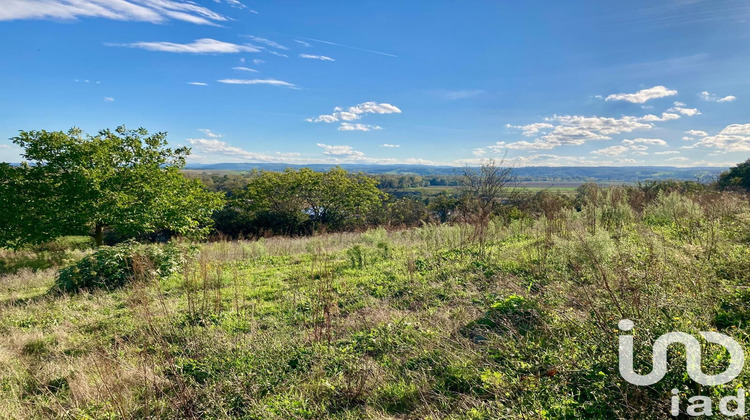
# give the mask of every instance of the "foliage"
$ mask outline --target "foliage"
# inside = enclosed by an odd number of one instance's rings
[[[145,245],[134,242],[126,242],[112,247],[106,246],[101,247],[95,252],[85,257],[76,263],[60,270],[57,278],[56,285],[60,290],[67,292],[74,292],[83,289],[112,289],[121,287],[131,282],[137,277],[146,278],[167,276],[176,272],[180,269],[189,250],[174,243],[167,244],[163,246],[155,245]]]
[[[126,237],[133,237],[163,230],[182,235],[205,234],[211,221],[210,216],[221,204],[220,195],[207,192],[199,181],[186,179],[180,172],[189,153],[187,148],[167,149],[166,133],[157,133],[149,136],[145,129],[130,130],[119,126],[115,131],[104,130],[93,136],[74,128],[67,132],[23,131],[12,141],[24,149],[23,157],[26,162],[19,166],[0,164],[0,211],[5,212],[7,222],[0,227],[0,243],[10,246],[18,246],[27,243],[43,243],[65,235],[93,235],[98,245],[103,243],[103,229],[109,228]]]
[[[722,189],[735,188],[739,188],[750,191],[750,158],[746,161],[738,164],[729,170],[719,175],[718,184]]]
[[[658,419],[669,417],[671,389],[678,389],[684,410],[688,397],[705,394],[716,401],[750,382],[747,370],[727,386],[703,387],[691,381],[685,371],[685,353],[679,345],[670,349],[667,373],[661,381],[648,387],[631,386],[618,373],[618,320],[634,320],[635,366],[642,371],[650,369],[653,340],[661,334],[678,330],[692,335],[717,329],[750,348],[750,294],[750,203],[744,194],[677,187],[603,187],[590,184],[575,199],[545,192],[528,196],[529,201],[491,218],[478,238],[478,226],[455,220],[449,224],[425,223],[415,228],[332,233],[299,238],[272,237],[257,241],[218,241],[202,245],[199,255],[185,259],[181,271],[162,277],[147,263],[110,274],[112,279],[153,278],[120,288],[105,284],[106,290],[60,296],[46,293],[55,281],[50,270],[21,270],[0,280],[0,412],[9,417],[144,418],[349,419],[382,418],[513,419]],[[703,343],[702,370],[715,373],[726,367],[727,354]],[[164,253],[173,245],[151,245]]]
[[[322,231],[345,230],[365,226],[370,213],[380,205],[385,195],[377,189],[375,180],[362,174],[352,174],[338,167],[325,172],[318,172],[305,168],[298,170],[287,169],[283,172],[261,172],[250,178],[248,184],[243,190],[234,192],[229,208],[217,213],[217,229],[221,232],[234,235],[261,236],[268,234],[277,234],[292,235]]]

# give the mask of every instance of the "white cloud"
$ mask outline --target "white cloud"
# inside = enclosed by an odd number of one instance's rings
[[[685,162],[690,161],[690,159],[686,157],[672,157],[674,158],[670,158],[666,159],[666,161],[671,162]]]
[[[485,149],[481,148],[476,148],[472,150],[472,154],[476,156],[483,156],[487,154],[487,152]]]
[[[295,39],[294,42],[295,42],[302,45],[304,47],[312,47],[312,45],[304,41],[299,40]]]
[[[524,136],[528,137],[533,136],[537,134],[543,130],[554,128],[554,125],[547,123],[532,123],[534,124],[522,125],[516,125],[506,124],[506,128],[512,128],[521,129]]]
[[[258,43],[266,45],[275,48],[283,50],[288,50],[288,48],[287,47],[276,42],[265,38],[249,35],[247,35],[248,38]]]
[[[381,130],[382,127],[375,125],[370,125],[358,123],[353,124],[348,122],[344,122],[338,127],[338,131],[364,131]]]
[[[612,135],[631,132],[637,130],[645,130],[653,128],[655,122],[661,122],[680,118],[679,114],[663,113],[661,117],[649,114],[642,117],[628,116],[617,118],[593,116],[593,117],[563,115],[546,118],[544,122],[518,126],[507,124],[506,128],[520,128],[525,136],[539,136],[532,142],[528,141],[508,142],[499,142],[489,148],[496,151],[501,149],[520,150],[548,150],[565,145],[581,145],[589,141],[604,140],[610,140]]]
[[[248,8],[244,4],[237,0],[224,0],[224,2],[233,7],[240,9],[244,9]],[[213,0],[217,3],[221,3],[223,1],[221,0]],[[252,13],[258,14],[257,13],[257,11],[252,10],[248,10]]]
[[[433,166],[438,165],[441,163],[431,160],[430,160],[419,158],[408,158],[403,161],[403,163],[407,164],[416,165],[424,165]]]
[[[253,64],[259,65],[260,64],[264,64],[265,62],[264,60],[260,59],[254,59],[252,60]]]
[[[681,102],[674,102],[674,106],[666,111],[676,112],[680,112],[679,113],[684,115],[691,116],[699,115],[702,113],[698,109],[694,108],[685,108],[685,104]]]
[[[642,121],[651,122],[660,122],[664,121],[675,120],[681,118],[678,114],[664,112],[661,117],[655,116],[657,115],[648,114],[640,118]]]
[[[622,146],[616,145],[610,147],[593,151],[591,153],[596,155],[607,156],[618,156],[628,151],[630,148]]]
[[[249,152],[238,147],[232,146],[225,142],[215,138],[205,139],[187,139],[188,142],[202,153],[214,156],[220,156],[223,162],[234,161],[260,161],[265,162],[278,160],[276,157],[265,154]]]
[[[202,132],[207,136],[211,138],[220,138],[224,136],[222,134],[218,134],[213,132],[209,129],[198,129],[198,131]]]
[[[644,138],[637,138],[635,139],[626,139],[622,141],[623,144],[628,145],[634,145],[638,144],[658,146],[669,146],[665,141],[660,139]]]
[[[265,85],[280,86],[293,88],[297,87],[294,84],[284,81],[273,79],[221,79],[216,82],[227,84],[244,85]]]
[[[203,82],[185,82],[188,84],[196,86],[208,86],[208,84]]]
[[[689,130],[684,133],[691,135],[692,136],[700,136],[698,137],[708,136],[708,133],[704,131],[698,130]]]
[[[10,145],[2,144],[0,144],[0,149],[10,149],[11,147]]]
[[[731,95],[720,97],[707,91],[704,91],[699,94],[699,97],[705,101],[716,102],[731,102],[737,99],[735,96]]]
[[[706,136],[691,147],[702,147],[715,148],[725,152],[750,152],[750,124],[733,124],[724,128],[717,134],[713,136]]]
[[[630,94],[624,93],[612,94],[606,97],[606,101],[620,100],[635,103],[644,103],[649,100],[654,99],[676,95],[679,92],[667,88],[663,86],[656,86],[651,88],[641,90],[635,93]]]
[[[658,155],[667,155],[676,154],[680,154],[680,152],[678,151],[662,151],[660,152],[656,152],[653,154]]]
[[[685,136],[683,136],[682,139],[684,141],[689,141],[696,140],[693,137]]]
[[[385,143],[387,144],[381,144],[380,147],[391,148],[398,148],[401,146],[397,144],[389,144]]]
[[[215,25],[219,22],[228,21],[226,17],[191,1],[175,0],[3,0],[0,10],[0,21],[30,19],[51,19],[74,20],[81,18],[100,18],[125,21],[137,21],[155,23],[161,23],[171,20],[176,20],[198,24]]]
[[[345,110],[341,107],[335,107],[333,114],[324,114],[314,118],[307,118],[306,121],[311,122],[319,122],[330,123],[340,121],[350,121],[359,120],[364,114],[382,114],[401,113],[401,110],[395,106],[387,103],[378,103],[372,101],[366,102],[350,107]]]
[[[250,72],[258,73],[258,70],[242,66],[236,66],[238,67],[233,67],[232,69],[237,71]]]
[[[332,156],[351,158],[355,158],[356,159],[364,157],[364,153],[359,151],[354,150],[351,146],[345,145],[330,145],[319,143],[316,145],[324,149],[324,154]]]
[[[271,50],[269,50],[268,53],[273,55],[281,57],[288,58],[288,55],[284,54]]]
[[[300,58],[311,59],[315,59],[323,61],[330,61],[332,62],[336,60],[332,58],[327,56],[320,55],[300,54],[299,55]]]
[[[260,52],[259,48],[249,44],[237,44],[220,41],[208,38],[199,39],[191,43],[184,44],[169,42],[140,42],[120,44],[108,43],[104,45],[111,46],[138,48],[153,51],[196,54],[228,54],[244,52]]]
[[[523,166],[551,166],[555,167],[566,166],[616,166],[642,164],[643,162],[635,159],[629,158],[610,157],[609,159],[603,159],[600,157],[576,156],[567,156],[544,153],[539,153],[528,156],[518,156],[504,159],[504,163],[518,167]],[[481,162],[481,159],[464,159],[455,162],[461,164],[477,164]]]
[[[112,97],[104,97],[104,101],[107,102],[113,102],[116,100]]]

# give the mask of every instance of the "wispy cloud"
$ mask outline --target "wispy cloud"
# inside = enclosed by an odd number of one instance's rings
[[[350,158],[364,158],[364,153],[353,149],[352,146],[344,145],[330,145],[319,143],[316,145],[324,150],[324,154],[332,156],[338,156]]]
[[[251,35],[244,35],[248,38],[252,40],[257,43],[272,47],[273,48],[284,50],[288,50],[289,48],[274,41],[264,38]]]
[[[228,54],[246,52],[260,52],[259,48],[250,44],[237,44],[220,41],[208,38],[204,38],[185,44],[169,42],[140,42],[119,44],[115,43],[104,43],[108,46],[137,48],[154,51],[177,53],[202,54]]]
[[[344,122],[338,127],[338,131],[366,131],[364,132],[375,130],[381,130],[382,127],[375,125],[370,125],[358,123],[352,123]]]
[[[104,97],[104,101],[107,102],[113,102],[116,100],[112,97]]]
[[[382,114],[401,113],[401,110],[395,106],[387,103],[379,103],[372,101],[366,102],[350,107],[345,110],[341,107],[334,108],[334,112],[331,114],[320,115],[314,118],[309,118],[305,121],[312,122],[321,122],[330,123],[340,121],[352,121],[360,119],[364,114]]]
[[[208,84],[203,82],[186,82],[187,84],[197,86],[208,86]]]
[[[207,136],[211,138],[219,138],[223,137],[223,134],[218,134],[213,132],[209,129],[199,129],[197,130],[203,133]]]
[[[250,152],[238,147],[233,146],[223,141],[213,138],[207,139],[199,138],[197,139],[187,139],[187,142],[199,150],[201,154],[205,154],[210,155],[211,160],[219,159],[224,162],[233,161],[231,162],[242,161],[254,161],[269,162],[278,161],[279,159],[271,155],[259,153]]]
[[[480,89],[466,89],[462,90],[435,90],[434,93],[438,96],[450,100],[455,100],[466,99],[476,97],[481,95],[485,93],[485,91]]]
[[[267,85],[287,87],[295,89],[296,85],[288,82],[274,79],[221,79],[216,82],[227,84],[242,85]]]
[[[114,0],[110,1],[96,0],[3,0],[0,10],[0,20],[49,19],[75,20],[81,18],[100,18],[125,21],[137,21],[155,23],[161,23],[171,20],[177,20],[196,24],[215,25],[219,22],[228,21],[226,17],[192,1],[172,0]]]
[[[385,143],[387,144],[381,144],[380,147],[389,148],[398,148],[401,146],[397,144],[389,144]]]
[[[731,102],[737,99],[735,96],[731,95],[720,97],[707,91],[702,91],[698,96],[705,101],[714,102]]]
[[[302,38],[307,40],[325,44],[337,46],[356,50],[386,56],[393,57],[397,57],[396,55],[388,53],[358,47],[346,45],[329,41],[322,40],[313,38],[303,37]]]
[[[238,67],[233,67],[232,69],[237,71],[250,72],[258,73],[258,70],[242,66],[236,66]]]
[[[663,86],[654,86],[654,87],[638,91],[635,93],[624,93],[612,94],[606,97],[605,101],[625,101],[633,103],[644,103],[652,99],[656,99],[676,95],[678,91],[669,89]]]
[[[312,45],[310,43],[303,41],[295,39],[294,42],[295,42],[302,45],[304,47],[312,47]]]
[[[686,104],[679,102],[674,102],[673,107],[666,110],[669,112],[678,112],[683,115],[690,116],[700,115],[702,113],[696,108],[685,108]]]
[[[332,58],[327,56],[319,55],[303,54],[299,54],[300,59],[301,58],[310,59],[315,59],[323,61],[330,61],[332,62],[336,60]]]
[[[223,3],[225,3],[233,7],[240,9],[247,9],[247,6],[242,3],[238,0],[223,0]],[[217,3],[222,3],[222,0],[213,0]],[[248,10],[252,13],[256,13],[257,15],[257,11],[252,10]]]
[[[259,65],[260,64],[264,64],[265,62],[264,60],[260,59],[254,59],[252,60],[253,64]]]

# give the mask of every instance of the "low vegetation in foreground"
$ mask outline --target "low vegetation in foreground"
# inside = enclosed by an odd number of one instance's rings
[[[552,195],[545,197],[538,210],[478,225],[459,223],[390,231],[379,228],[360,233],[339,233],[294,239],[280,238],[216,243],[104,247],[94,252],[70,238],[60,245],[1,252],[4,274],[0,283],[0,418],[228,418],[271,419],[368,418],[491,419],[668,418],[670,390],[677,387],[682,395],[728,396],[750,382],[747,372],[726,386],[702,387],[687,379],[682,348],[670,351],[670,369],[663,381],[647,388],[630,385],[617,374],[617,322],[624,317],[635,321],[636,365],[650,371],[651,340],[668,331],[721,331],[749,348],[750,206],[747,196],[725,192],[661,193],[647,200],[617,188],[580,190],[580,209]],[[719,372],[727,365],[727,353],[705,344],[704,371]],[[116,282],[97,281],[104,268]]]

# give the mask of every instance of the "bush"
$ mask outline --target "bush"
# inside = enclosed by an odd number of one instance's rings
[[[644,215],[644,221],[648,224],[658,226],[668,226],[677,223],[684,225],[699,223],[703,216],[703,212],[701,206],[688,198],[677,193],[666,195],[659,193],[655,201],[645,208]]]
[[[137,277],[149,278],[164,277],[179,270],[183,264],[185,256],[193,251],[172,243],[164,245],[151,244],[147,245],[130,242],[126,242],[112,247],[104,246],[75,264],[60,270],[56,282],[56,287],[65,292],[74,292],[84,289],[112,289],[124,286]]]

